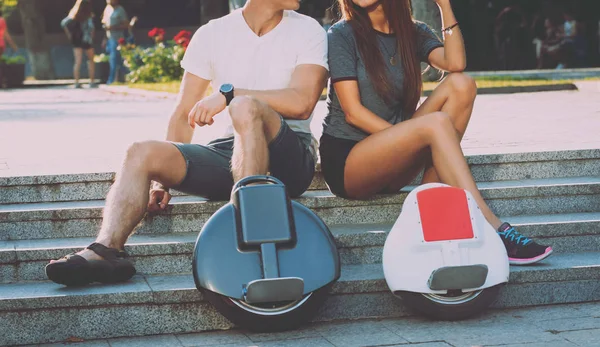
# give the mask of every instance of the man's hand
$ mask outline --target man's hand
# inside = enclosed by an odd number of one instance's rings
[[[151,213],[165,210],[171,198],[171,196],[167,189],[161,185],[157,183],[153,183],[149,195],[149,201],[147,210]]]
[[[211,95],[212,96],[207,97],[196,103],[190,112],[188,116],[188,124],[193,128],[195,128],[196,124],[200,126],[211,125],[214,123],[213,117],[217,114],[223,111],[226,107],[226,100],[225,96],[218,92]]]

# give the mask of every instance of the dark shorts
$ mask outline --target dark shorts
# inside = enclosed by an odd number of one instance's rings
[[[182,183],[174,189],[193,195],[204,197],[213,200],[229,200],[234,183],[231,168],[231,162],[234,141],[232,137],[214,140],[207,145],[173,143],[181,152],[187,164],[187,173]],[[270,175],[279,179],[285,184],[290,197],[297,197],[304,193],[311,184],[315,169],[315,159],[310,149],[312,138],[310,134],[297,133],[290,129],[286,122],[282,121],[282,125],[277,136],[269,145]]]
[[[358,142],[356,141],[338,138],[331,136],[327,134],[323,134],[320,141],[320,145],[321,167],[324,178],[331,192],[337,196],[347,198],[347,194],[345,190],[344,180],[344,176],[346,161],[352,149]]]
[[[92,45],[88,43],[84,42],[80,40],[73,40],[72,44],[74,48],[80,48],[84,50],[87,50],[92,48]]]

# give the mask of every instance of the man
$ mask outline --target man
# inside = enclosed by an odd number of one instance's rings
[[[227,199],[234,182],[246,176],[270,173],[284,182],[291,196],[299,196],[307,189],[313,179],[316,155],[309,126],[313,111],[327,80],[327,51],[326,34],[317,21],[293,11],[299,9],[299,0],[249,0],[243,8],[201,27],[193,37],[182,63],[185,72],[177,104],[169,122],[167,141],[150,141],[133,144],[128,150],[123,165],[107,198],[102,226],[95,243],[84,250],[47,265],[46,272],[51,280],[64,285],[82,285],[94,282],[108,283],[126,281],[136,273],[122,250],[127,239],[146,211],[155,212],[165,209],[170,200],[169,187],[212,199]],[[205,146],[190,144],[195,126],[209,126],[219,118],[231,119],[231,125],[227,134]],[[203,97],[210,83],[214,87],[212,95]]]

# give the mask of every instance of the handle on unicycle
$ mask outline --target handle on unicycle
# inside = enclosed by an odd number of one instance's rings
[[[242,187],[255,183],[269,183],[284,186],[283,182],[282,182],[278,179],[274,177],[266,175],[257,175],[253,176],[249,176],[242,179],[237,182],[234,186],[232,190],[234,191]]]

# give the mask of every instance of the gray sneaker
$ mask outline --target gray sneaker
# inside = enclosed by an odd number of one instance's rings
[[[89,86],[90,89],[98,88],[98,84],[96,83],[90,83]]]
[[[82,87],[80,83],[75,83],[74,86],[75,89],[81,89]]]

